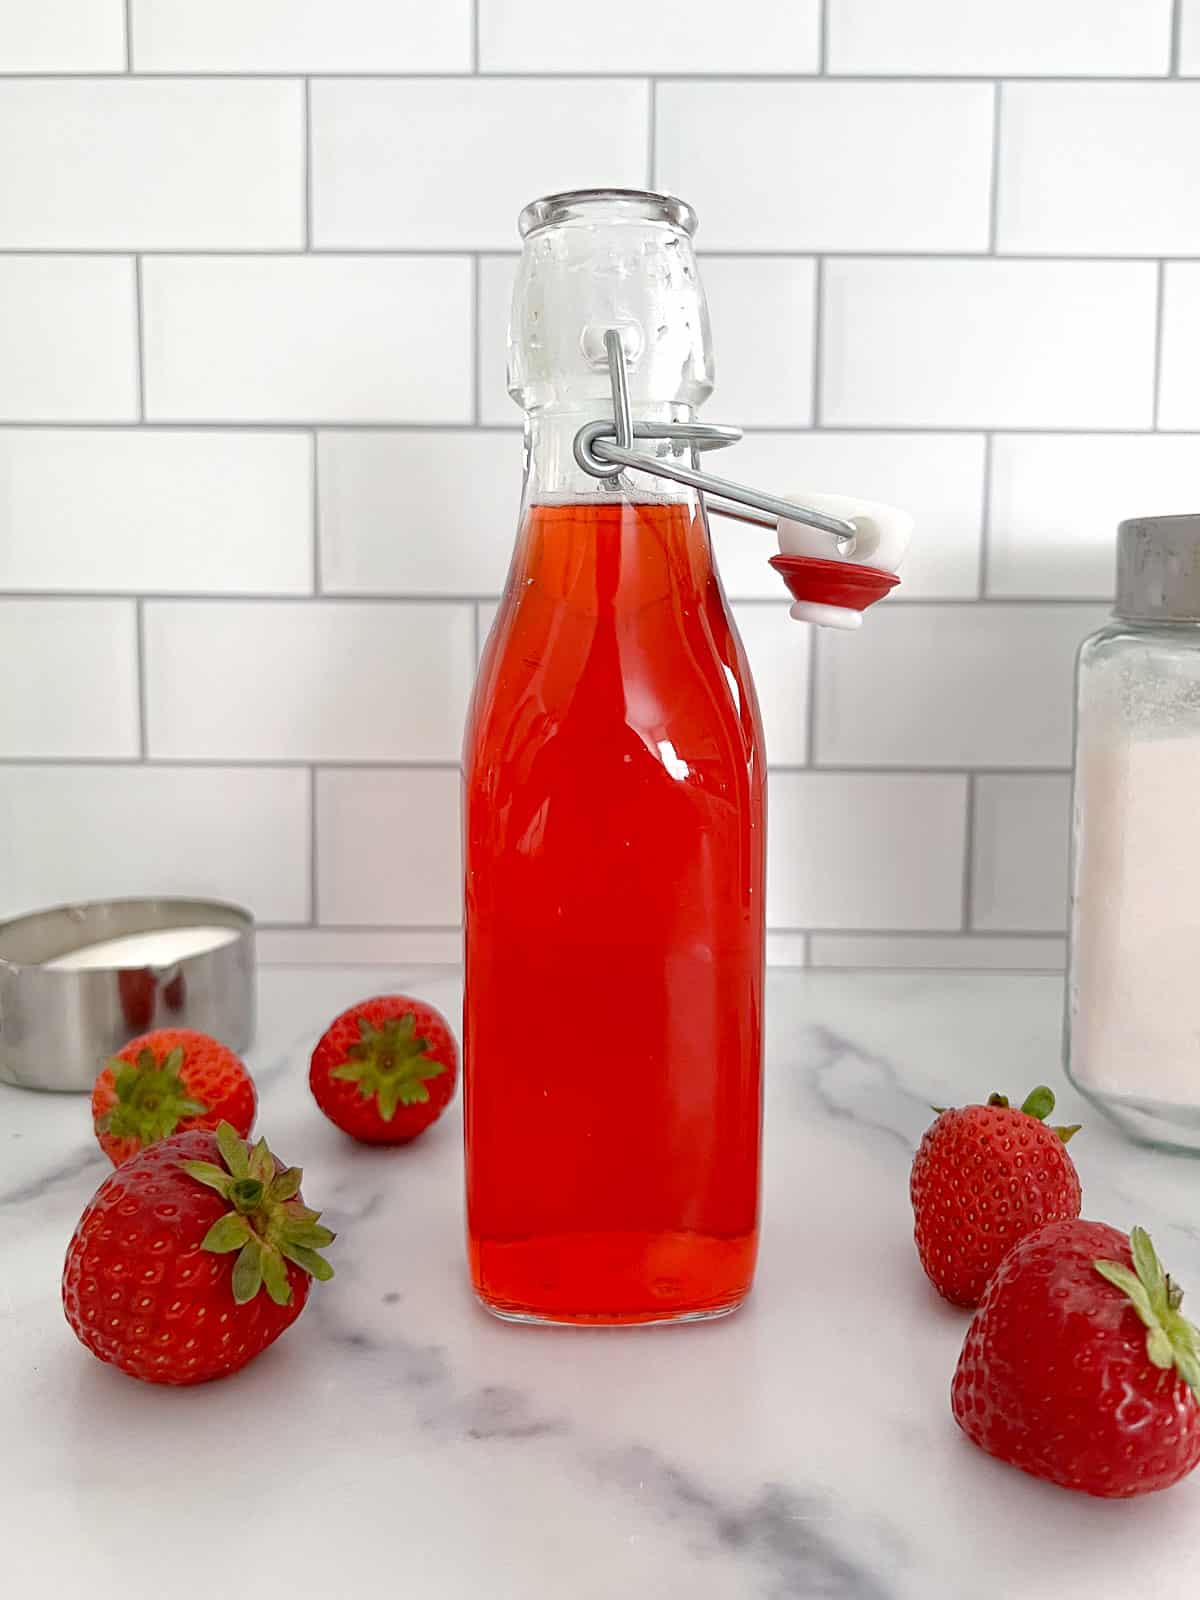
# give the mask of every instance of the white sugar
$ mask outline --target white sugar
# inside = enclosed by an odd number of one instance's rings
[[[72,951],[45,963],[46,969],[59,971],[116,968],[166,967],[186,958],[215,950],[239,938],[238,930],[223,926],[195,926],[186,928],[155,930],[106,940]]]
[[[1200,737],[1095,738],[1084,741],[1078,755],[1076,806],[1082,819],[1078,832],[1072,992],[1072,1075],[1081,1086],[1123,1098],[1190,1107],[1200,1106]]]

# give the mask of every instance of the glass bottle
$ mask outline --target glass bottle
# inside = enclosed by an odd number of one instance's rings
[[[577,466],[571,444],[582,423],[613,415],[604,332],[616,327],[626,354],[633,421],[688,421],[713,387],[707,312],[690,242],[695,216],[679,201],[653,193],[603,190],[549,197],[527,208],[510,327],[509,390],[526,412],[523,516],[506,588],[480,664],[464,750],[466,974],[464,1036],[469,1261],[476,1294],[490,1311],[518,1321],[617,1324],[714,1317],[735,1309],[749,1289],[757,1249],[764,941],[764,761],[759,713],[745,656],[713,563],[706,521],[693,491],[635,471],[600,481]],[[639,441],[639,447],[669,453],[683,446]]]
[[[1119,526],[1115,620],[1083,643],[1078,662],[1074,797],[1071,934],[1065,1042],[1067,1072],[1073,1083],[1136,1140],[1200,1151],[1200,515],[1130,519]]]

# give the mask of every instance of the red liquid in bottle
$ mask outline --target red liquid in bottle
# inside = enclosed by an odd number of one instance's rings
[[[734,1307],[748,1291],[756,1253],[759,1179],[764,811],[761,727],[749,671],[712,567],[706,532],[689,505],[593,503],[533,507],[522,531],[507,590],[480,669],[465,746],[467,968],[464,1024],[469,1252],[475,1290],[500,1315],[565,1322],[627,1323],[716,1314]]]

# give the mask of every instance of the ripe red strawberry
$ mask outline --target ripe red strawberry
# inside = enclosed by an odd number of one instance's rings
[[[161,1029],[134,1039],[106,1064],[96,1081],[92,1096],[92,1114],[98,1142],[116,1166],[153,1142],[192,1128],[213,1129],[226,1120],[240,1137],[248,1136],[256,1112],[256,1091],[242,1060],[222,1044],[202,1033],[181,1029]]]
[[[940,1295],[958,1306],[977,1306],[994,1269],[1017,1241],[1046,1222],[1080,1215],[1081,1193],[1077,1171],[1064,1146],[1079,1126],[1052,1128],[1043,1121],[1054,1108],[1054,1094],[1045,1086],[1033,1090],[1019,1110],[1010,1107],[1005,1096],[993,1094],[986,1104],[941,1111],[922,1139],[913,1163],[910,1185],[916,1247],[927,1275]]]
[[[99,1358],[144,1381],[176,1385],[198,1383],[237,1371],[273,1342],[301,1314],[312,1276],[327,1281],[333,1270],[317,1252],[335,1238],[300,1199],[301,1170],[281,1167],[262,1139],[251,1151],[227,1122],[215,1132],[196,1129],[160,1140],[118,1167],[100,1186],[79,1221],[66,1254],[62,1295],[67,1319],[77,1336]]]
[[[355,1005],[336,1018],[319,1041],[311,1057],[310,1088],[320,1108],[339,1128],[361,1141],[372,1143],[404,1143],[414,1138],[439,1117],[454,1093],[458,1067],[457,1046],[446,1019],[431,1006],[404,995],[375,997]]]
[[[1146,1232],[1135,1226],[1130,1237],[1105,1224],[1069,1219],[1048,1224],[1019,1243],[1000,1265],[970,1326],[954,1378],[951,1405],[958,1424],[980,1448],[1040,1478],[1099,1497],[1130,1497],[1170,1486],[1200,1462],[1200,1332],[1180,1314],[1182,1292],[1166,1276]]]

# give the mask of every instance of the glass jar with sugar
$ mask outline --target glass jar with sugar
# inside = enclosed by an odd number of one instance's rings
[[[1132,518],[1119,524],[1115,620],[1082,644],[1077,677],[1071,927],[1065,1034],[1066,1072],[1075,1085],[1136,1140],[1200,1152],[1200,514]]]

